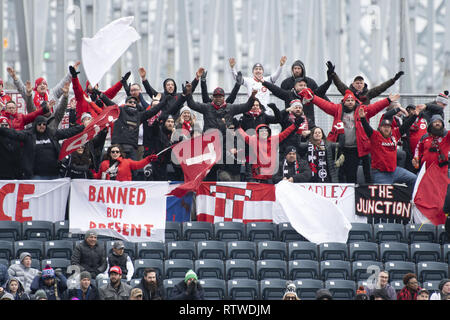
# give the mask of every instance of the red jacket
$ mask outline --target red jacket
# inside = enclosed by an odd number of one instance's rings
[[[149,156],[139,161],[135,161],[131,159],[127,159],[125,158],[119,157],[117,161],[119,162],[117,174],[116,181],[132,181],[132,170],[136,170],[140,169],[144,167],[151,162],[150,157]],[[102,179],[102,173],[106,171],[110,166],[110,160],[104,160],[100,165],[99,172],[93,175],[95,179]],[[105,180],[111,180],[108,173]]]
[[[433,162],[439,164],[439,159],[438,161],[439,153],[437,152],[432,152],[428,151],[433,147],[433,140],[436,139],[435,143],[436,142],[439,148],[440,152],[444,157],[443,162],[448,161],[448,154],[450,150],[450,134],[446,133],[445,137],[435,137],[431,135],[426,137],[418,143],[415,156],[419,159],[420,166],[422,166],[425,161],[427,169]],[[443,174],[447,175],[448,165],[445,165],[441,167]]]
[[[32,113],[24,114],[16,112],[14,115],[9,113],[10,112],[3,111],[2,110],[1,115],[7,118],[12,124],[12,128],[16,130],[24,130],[25,126],[26,125],[33,122],[37,116],[41,115],[43,114],[43,110],[44,109],[40,108]]]
[[[265,124],[261,124],[256,127],[256,135],[250,137],[241,127],[237,131],[244,137],[245,143],[249,145],[256,159],[256,164],[252,164],[252,176],[254,179],[267,180],[271,178],[278,168],[278,150],[272,150],[272,143],[276,147],[293,132],[298,128],[293,124],[287,128],[278,135],[274,136],[270,136],[264,141],[259,140],[258,131],[261,127],[270,127]],[[278,138],[278,142],[273,142],[271,141]]]
[[[343,103],[337,104],[327,101],[315,95],[312,102],[326,113],[334,117],[332,128],[327,138],[330,142],[337,142],[339,134],[343,134],[344,126],[342,121],[343,107],[344,109]],[[354,111],[354,115],[356,131],[356,135],[358,155],[360,157],[364,156],[370,153],[370,140],[367,136],[361,123],[359,116],[359,110],[362,106],[357,103]],[[385,108],[391,104],[387,98],[363,107],[366,112],[366,117],[367,121]]]
[[[72,78],[72,82],[75,98],[77,103],[76,108],[76,122],[80,124],[82,113],[89,112],[94,118],[99,113],[92,108],[84,98],[84,95],[88,95],[82,88],[78,78]],[[122,83],[119,81],[109,89],[103,92],[109,99],[113,99],[122,88]]]

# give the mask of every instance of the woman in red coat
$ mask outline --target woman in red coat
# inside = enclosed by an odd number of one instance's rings
[[[114,144],[109,147],[105,156],[105,160],[100,164],[99,172],[94,174],[95,179],[111,180],[124,181],[132,181],[132,170],[136,170],[140,169],[144,167],[148,164],[157,160],[158,156],[154,154],[150,155],[139,161],[128,159],[122,157],[123,153],[120,145]]]

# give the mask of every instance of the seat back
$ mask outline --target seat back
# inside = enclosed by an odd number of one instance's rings
[[[385,263],[385,270],[388,271],[389,275],[389,280],[392,281],[402,281],[404,275],[408,273],[416,273],[416,264],[408,261],[391,261]]]
[[[342,243],[321,243],[319,246],[319,251],[320,259],[323,260],[348,260],[348,248],[346,244]]]
[[[169,300],[171,298],[173,289],[176,285],[182,281],[184,281],[184,277],[182,278],[178,278],[164,279],[163,282],[163,286],[165,290],[166,294],[166,296]]]
[[[356,242],[369,242],[373,240],[373,228],[371,224],[365,223],[360,223],[352,222],[351,224],[352,228],[350,229],[347,243]]]
[[[13,242],[4,240],[0,240],[0,259],[10,260],[14,258],[14,247]]]
[[[280,241],[284,242],[299,241],[307,241],[307,239],[300,234],[294,229],[290,223],[284,222],[283,223],[279,223],[277,226],[278,236],[280,240]]]
[[[316,294],[317,290],[325,288],[324,287],[324,283],[322,280],[314,279],[300,279],[302,280],[298,280],[294,281],[294,282],[296,286],[296,292],[298,297],[302,300],[315,300],[316,298]]]
[[[21,223],[17,221],[0,221],[0,240],[9,241],[17,241],[21,239],[22,239],[22,232]]]
[[[390,242],[405,242],[405,230],[403,224],[391,223],[380,223],[374,225],[374,238],[377,243]]]
[[[319,279],[319,262],[314,260],[290,260],[288,263],[288,271],[289,279],[293,280],[304,279]]]
[[[257,251],[256,244],[255,242],[245,241],[229,241],[227,244],[227,258],[230,259],[248,259],[255,260],[257,257]]]
[[[277,240],[277,228],[275,224],[268,222],[252,222],[246,224],[246,233],[248,241],[273,241]]]
[[[172,278],[183,278],[184,280],[185,275],[188,270],[194,270],[194,264],[193,260],[189,259],[169,259],[164,261],[164,266],[165,278],[169,279]]]
[[[173,241],[177,241],[182,240],[182,223],[174,221],[166,221],[165,232],[165,240],[166,242]]]
[[[216,279],[208,278],[206,279],[200,279],[199,282],[202,287],[203,287],[204,293],[204,299],[207,300],[223,300],[227,299],[227,293],[226,284],[225,280],[221,279]]]
[[[432,224],[406,224],[405,227],[405,233],[407,241],[411,244],[418,242],[423,243],[427,242],[428,243],[432,243],[436,241],[437,235],[437,227]]]
[[[202,241],[213,240],[213,224],[209,222],[199,221],[192,221],[188,222],[185,222],[182,224],[183,240],[199,241],[204,240]]]
[[[227,222],[218,222],[214,224],[214,235],[216,240],[223,241],[240,241],[245,239],[245,225],[240,222],[233,222],[229,221]]]
[[[215,259],[201,259],[199,260],[195,260],[194,265],[195,271],[199,279],[207,279],[205,278],[219,279],[223,280],[225,273],[225,266],[223,260]]]
[[[349,257],[351,261],[359,261],[366,260],[373,261],[378,260],[379,254],[378,252],[379,250],[378,244],[373,242],[358,242],[354,241],[356,242],[349,243]]]
[[[228,280],[227,284],[228,290],[228,295],[231,300],[259,300],[259,285],[257,280],[251,279],[234,279],[232,280]]]
[[[382,263],[378,261],[375,261],[363,260],[361,261],[354,261],[352,264],[352,276],[354,281],[364,281],[368,279],[373,275],[377,275],[384,268]]]
[[[288,252],[289,260],[318,260],[319,255],[318,246],[314,243],[304,241],[301,241],[297,242],[289,242],[288,245]]]
[[[430,261],[438,262],[441,261],[441,246],[436,243],[412,243],[410,246],[410,256],[412,261],[416,263]]]
[[[16,259],[19,259],[22,252],[29,252],[33,260],[34,259],[41,260],[44,255],[44,242],[43,242],[39,240],[19,240],[21,241],[16,241],[14,244],[14,254]]]
[[[325,280],[337,279],[348,280],[351,276],[351,266],[349,261],[332,260],[320,261],[320,271],[322,279]]]
[[[170,259],[192,259],[190,260],[196,259],[197,255],[195,242],[187,241],[173,241],[167,243],[167,257]]]
[[[354,300],[356,295],[356,285],[354,281],[348,280],[327,280],[329,281],[325,281],[325,288],[329,290],[332,294],[333,300]]]
[[[257,279],[261,280],[270,279],[287,279],[287,265],[286,261],[280,260],[258,260],[256,263],[256,267]]]
[[[282,260],[286,260],[287,258],[287,248],[285,243],[284,242],[276,241],[261,241],[257,243],[258,254],[258,258],[261,260],[276,259]]]
[[[256,279],[255,273],[256,268],[255,261],[248,259],[230,259],[225,261],[225,266],[226,278],[227,280],[236,279]]]
[[[74,247],[74,242],[70,240],[53,240],[49,241],[46,241],[44,244],[45,253],[44,254],[45,258],[51,259],[58,258],[71,259]]]
[[[162,278],[164,275],[164,268],[163,261],[158,259],[138,259],[134,260],[134,278],[142,278],[142,277],[146,268],[152,268],[156,270],[157,276],[157,277],[161,276]]]
[[[268,279],[264,280],[260,280],[260,296],[262,300],[281,300],[283,297],[286,290],[286,280],[280,279]]]
[[[449,271],[449,267],[447,263],[439,262],[421,262],[417,264],[417,273],[419,282],[434,281],[439,281],[448,278]]]
[[[197,244],[197,250],[198,258],[201,259],[216,259],[225,260],[226,258],[226,243],[221,241],[209,240],[211,241],[198,241]]]
[[[161,260],[165,259],[166,255],[166,251],[165,244],[161,242],[138,242],[136,250],[137,258],[142,259],[161,259]]]
[[[380,256],[381,260],[385,262],[388,261],[405,261],[409,260],[409,248],[408,244],[404,243],[394,242],[386,242],[380,244]]]
[[[47,241],[53,239],[53,223],[48,221],[32,220],[34,221],[27,221],[22,223],[22,236],[24,240],[36,240]]]

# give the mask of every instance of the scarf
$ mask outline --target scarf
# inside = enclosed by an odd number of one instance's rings
[[[441,151],[439,145],[440,141],[442,141],[442,137],[436,136],[432,136],[431,146],[429,149],[430,152],[434,152],[438,153],[438,163],[439,167],[447,166],[449,161],[447,161],[445,156]]]
[[[285,168],[288,166],[287,160],[285,158],[282,169],[283,171],[283,176],[284,178],[287,173],[288,175],[288,169]],[[294,175],[296,175],[300,173],[299,165],[297,159],[295,162],[294,168],[295,167]]]
[[[226,103],[225,103],[220,106],[215,105],[212,101],[211,104],[216,110],[218,110],[222,109],[226,107]]]
[[[320,182],[326,182],[328,179],[327,163],[326,158],[326,153],[325,144],[323,140],[322,140],[319,148],[310,142],[308,144],[308,162],[311,169],[313,178],[317,177]]]
[[[248,114],[256,118],[257,117],[260,115],[261,115],[262,111],[261,110],[257,112],[249,111]]]
[[[35,90],[34,91],[34,96],[33,101],[36,108],[40,108],[42,102],[47,101],[48,101],[48,91],[46,92],[45,93],[43,96],[40,94]]]
[[[182,124],[182,129],[187,130],[190,134],[192,127],[190,121],[184,121]]]
[[[117,175],[118,171],[119,162],[117,159],[111,166],[111,164],[113,161],[112,159],[110,162],[110,166],[106,171],[102,173],[102,180],[106,180],[107,178],[108,173],[109,175],[110,180],[116,180]]]
[[[301,125],[297,131],[296,133],[298,134],[302,134],[303,130],[304,131],[310,130],[309,129],[308,119],[303,115],[300,117],[303,117],[305,120]],[[295,123],[295,119],[296,119],[295,115],[291,113],[290,115],[289,113],[289,119],[291,123]]]

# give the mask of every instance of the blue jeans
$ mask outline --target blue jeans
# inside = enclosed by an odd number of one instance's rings
[[[372,177],[374,183],[381,184],[405,183],[409,187],[414,188],[415,183],[417,178],[417,175],[401,167],[397,167],[394,172],[383,172],[376,169],[371,169],[371,173]]]

